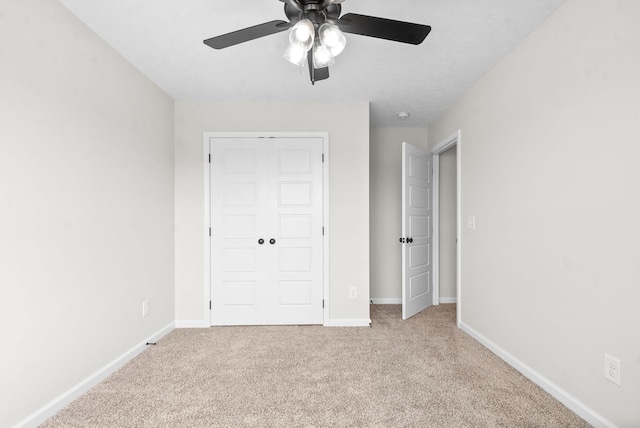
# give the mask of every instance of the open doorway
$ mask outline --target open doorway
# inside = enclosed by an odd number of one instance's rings
[[[460,130],[453,134],[432,148],[434,174],[433,187],[433,268],[434,304],[445,303],[457,303],[457,322],[459,326],[461,315],[461,283],[460,270],[461,262],[460,258],[461,238],[460,230],[461,222],[461,197],[460,192],[461,184],[460,155],[461,149]]]

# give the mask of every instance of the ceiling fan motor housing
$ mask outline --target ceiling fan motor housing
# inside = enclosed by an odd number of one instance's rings
[[[291,23],[294,23],[302,19],[309,19],[316,27],[328,20],[338,20],[341,12],[341,4],[330,4],[326,5],[327,2],[323,1],[305,0],[290,0],[285,2],[284,7],[285,14]]]

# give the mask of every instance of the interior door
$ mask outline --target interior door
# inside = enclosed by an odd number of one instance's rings
[[[269,294],[270,302],[267,317],[267,324],[322,324],[323,318],[323,199],[322,138],[281,138],[271,140],[268,155],[268,175],[275,181],[269,186],[268,205],[268,232],[271,252],[269,260],[272,266],[273,277]]]
[[[432,305],[433,299],[431,250],[432,252],[432,155],[427,151],[405,142],[402,147],[402,236],[399,240],[402,244],[402,316],[405,320]]]
[[[265,238],[267,239],[266,223],[267,219],[266,146],[258,139],[218,138],[210,144],[211,162],[211,278],[211,324],[216,325],[262,324],[266,318],[267,286],[269,279],[265,274],[266,266],[268,262],[264,256],[266,252]]]
[[[322,156],[323,140],[319,138],[253,138],[215,138],[210,141],[211,165],[211,324],[217,325],[323,324],[323,179]]]

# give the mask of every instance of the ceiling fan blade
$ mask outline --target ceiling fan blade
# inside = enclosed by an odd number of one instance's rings
[[[324,80],[329,78],[329,67],[326,67],[318,69],[314,69],[314,73],[315,81],[317,81]]]
[[[417,45],[422,43],[431,30],[431,26],[405,22],[357,14],[349,13],[341,17],[337,22],[338,26],[343,32],[379,38],[393,41]]]
[[[313,62],[313,56],[312,51],[309,51],[307,55],[308,64],[311,82],[313,86],[316,81],[324,80],[329,78],[329,67],[324,67],[318,69],[314,67]]]
[[[290,27],[290,23],[282,20],[276,20],[250,27],[204,40],[205,44],[215,49],[221,49],[259,38],[280,32],[285,31]]]

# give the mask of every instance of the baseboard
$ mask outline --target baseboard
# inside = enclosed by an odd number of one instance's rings
[[[175,327],[178,328],[207,328],[212,327],[210,323],[204,320],[176,320],[175,323]]]
[[[372,298],[370,299],[372,304],[383,304],[381,305],[390,304],[402,304],[402,299],[400,298]]]
[[[370,326],[372,320],[368,319],[332,319],[323,325],[329,327],[355,327]],[[207,328],[212,327],[206,321],[196,320],[178,320],[174,323],[176,328]]]
[[[391,304],[402,304],[402,298],[371,298],[370,300],[372,304],[378,304],[382,305]],[[457,297],[442,297],[438,299],[440,304],[453,304],[457,303]]]
[[[512,355],[461,321],[459,327],[472,337],[526,377],[536,384],[594,427],[599,428],[616,428],[615,424],[600,415],[570,394]]]
[[[369,327],[371,323],[371,319],[330,319],[327,323],[323,324],[327,327]]]
[[[36,427],[41,424],[102,381],[146,349],[147,343],[156,341],[163,337],[175,328],[175,322],[171,323],[146,339],[110,363],[47,404],[26,418],[14,425],[14,428],[27,428]]]

